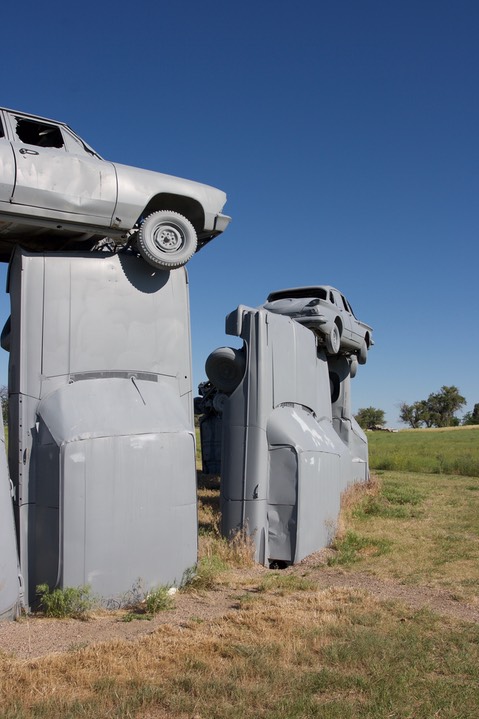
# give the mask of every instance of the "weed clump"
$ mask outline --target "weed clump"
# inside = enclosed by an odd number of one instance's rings
[[[36,587],[36,591],[39,598],[40,607],[46,617],[59,618],[72,618],[84,620],[88,619],[88,615],[93,606],[93,600],[90,594],[90,587],[86,585],[79,587],[68,587],[63,589],[57,588],[51,591],[47,584],[41,584]]]

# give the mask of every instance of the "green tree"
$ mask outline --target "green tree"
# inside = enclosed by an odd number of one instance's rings
[[[431,393],[427,399],[416,402],[410,405],[403,403],[400,406],[400,421],[410,425],[414,429],[422,426],[431,427],[447,427],[457,425],[460,421],[455,417],[455,413],[463,407],[466,402],[465,398],[460,394],[458,388],[454,386],[443,386],[439,392],[435,393]]]
[[[3,423],[6,427],[8,423],[8,388],[4,385],[0,387],[0,398],[2,411]]]
[[[466,404],[466,400],[459,392],[458,388],[454,386],[443,386],[438,393],[433,393],[428,397],[427,402],[430,414],[433,420],[433,426],[440,427],[446,427],[453,426],[455,418],[454,414]]]
[[[430,426],[431,419],[426,400],[422,400],[409,405],[403,402],[400,406],[400,414],[399,418],[401,422],[408,424],[414,429],[423,426]]]
[[[479,425],[479,403],[476,403],[473,408],[472,412],[467,412],[464,416],[462,422],[463,425]]]
[[[383,410],[372,407],[360,408],[355,416],[355,418],[359,425],[364,429],[371,429],[377,426],[383,426],[385,423],[385,413]]]

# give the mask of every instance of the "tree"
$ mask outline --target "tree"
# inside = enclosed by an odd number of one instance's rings
[[[372,407],[360,408],[355,416],[355,418],[359,425],[364,429],[372,429],[377,426],[383,426],[385,423],[385,413],[383,410]]]
[[[443,386],[439,392],[435,393],[431,393],[427,399],[416,402],[410,406],[403,402],[400,406],[400,421],[410,425],[413,428],[417,428],[423,425],[427,427],[447,427],[457,425],[459,420],[454,415],[466,402],[465,398],[460,394],[458,388],[454,386]]]
[[[422,425],[429,426],[430,418],[426,401],[422,400],[409,405],[403,402],[400,406],[400,421],[406,424],[409,424],[411,428],[415,429],[421,427]]]
[[[467,412],[464,416],[462,422],[463,425],[479,425],[479,403],[476,403],[473,408],[472,412]]]
[[[0,387],[0,398],[2,411],[3,423],[5,427],[8,423],[8,388],[4,385]]]
[[[443,386],[439,392],[429,395],[427,402],[433,421],[433,426],[440,427],[448,427],[453,425],[454,415],[459,410],[466,404],[466,400],[459,392],[458,388],[454,386]]]

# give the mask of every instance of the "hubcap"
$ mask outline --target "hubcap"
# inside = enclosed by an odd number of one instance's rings
[[[162,225],[155,231],[154,238],[155,245],[163,252],[174,252],[178,250],[182,247],[184,241],[184,237],[181,231],[176,226],[169,224],[165,225]]]

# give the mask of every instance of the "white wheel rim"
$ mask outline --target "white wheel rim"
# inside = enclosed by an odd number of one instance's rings
[[[178,251],[184,245],[184,235],[175,225],[169,224],[162,224],[155,230],[153,238],[157,248],[164,252],[170,253]]]

